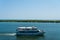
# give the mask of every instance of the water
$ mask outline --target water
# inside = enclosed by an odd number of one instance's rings
[[[60,40],[60,23],[39,23],[27,22],[0,22],[0,40]],[[16,28],[19,27],[20,25],[21,27],[24,26],[35,26],[39,29],[44,30],[46,32],[44,36],[29,36],[25,37],[27,36],[22,36],[20,37],[16,36]]]

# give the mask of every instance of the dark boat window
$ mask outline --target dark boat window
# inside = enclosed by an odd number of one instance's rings
[[[20,31],[20,33],[36,33],[40,31],[38,31]]]

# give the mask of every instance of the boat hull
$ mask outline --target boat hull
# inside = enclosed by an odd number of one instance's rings
[[[44,32],[34,33],[21,33],[17,32],[16,35],[19,36],[43,36],[44,34]]]

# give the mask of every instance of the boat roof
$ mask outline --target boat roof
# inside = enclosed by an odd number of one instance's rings
[[[38,27],[17,27],[20,29],[36,29]]]

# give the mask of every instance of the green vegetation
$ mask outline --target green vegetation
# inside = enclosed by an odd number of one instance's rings
[[[49,22],[54,23],[60,23],[60,20],[0,20],[0,22],[48,22],[51,23]]]

